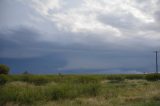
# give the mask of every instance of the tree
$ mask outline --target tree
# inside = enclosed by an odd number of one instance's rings
[[[0,74],[8,74],[10,69],[9,67],[3,64],[0,64]]]

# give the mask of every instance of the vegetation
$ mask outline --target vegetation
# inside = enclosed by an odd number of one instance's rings
[[[10,69],[9,68],[8,66],[1,64],[0,65],[0,74],[8,74]]]
[[[1,76],[0,74],[0,85],[2,85],[8,82],[9,81],[9,77],[7,77],[7,76],[2,74]]]
[[[145,76],[145,79],[151,81],[153,81],[160,80],[160,74],[149,74]]]
[[[159,91],[160,86],[159,75],[151,74],[145,75],[107,75],[50,75],[31,75],[28,74],[24,75],[0,75],[1,82],[0,87],[0,106],[120,106],[160,106],[160,89]],[[155,78],[157,80],[151,80]]]

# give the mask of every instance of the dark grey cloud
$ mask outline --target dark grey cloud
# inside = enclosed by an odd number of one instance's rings
[[[2,51],[0,52],[1,54],[1,60],[0,62],[4,64],[4,63],[9,65],[14,70],[13,73],[17,72],[19,73],[25,70],[29,70],[34,73],[53,73],[60,72],[69,73],[73,71],[75,71],[75,73],[82,73],[78,71],[81,70],[88,70],[88,72],[95,73],[95,69],[98,70],[98,69],[102,71],[102,73],[108,72],[108,70],[122,70],[126,68],[126,71],[135,69],[140,69],[144,71],[151,71],[154,63],[153,55],[150,50],[149,48],[144,50],[137,50],[130,48],[128,48],[122,45],[117,45],[113,43],[109,43],[106,45],[97,42],[96,44],[92,43],[97,41],[94,39],[86,39],[90,44],[85,44],[73,43],[65,45],[57,43],[42,41],[36,38],[41,35],[35,31],[36,30],[22,27],[24,28],[19,28],[16,30],[11,30],[6,32],[13,32],[11,33],[1,33],[1,42],[2,46],[1,47]],[[45,69],[49,71],[44,71]],[[9,38],[6,37],[9,36]]]
[[[10,66],[11,70],[11,73],[22,73],[26,71],[29,71],[27,72],[35,74],[39,74],[46,73],[44,74],[51,73],[58,73],[58,69],[61,68],[65,67],[67,65],[67,61],[65,60],[64,56],[60,55],[62,54],[52,53],[52,55],[37,57],[39,58],[24,58],[20,59],[6,58],[0,58],[0,64],[5,64],[9,66]]]
[[[24,53],[24,56],[27,56],[27,54],[31,56],[32,54],[35,55],[34,51],[37,51],[33,49],[38,49],[38,47],[41,47],[41,43],[38,41],[37,36],[39,36],[39,33],[34,31],[30,29],[24,28],[19,28],[17,29],[13,29],[9,30],[8,29],[9,33],[4,31],[0,33],[1,37],[0,36],[1,45],[0,47],[3,51],[0,52],[2,58],[3,57],[11,57],[9,56],[18,57],[18,56],[21,57],[22,55],[22,58]],[[32,52],[30,52],[31,50]],[[38,55],[40,54],[36,54]]]

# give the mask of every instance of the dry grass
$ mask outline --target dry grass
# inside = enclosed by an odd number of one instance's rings
[[[62,81],[61,79],[61,82],[56,81],[52,81],[41,85],[33,83],[28,82],[16,81],[12,81],[5,84],[0,87],[1,92],[0,93],[0,102],[2,106],[160,106],[160,81],[156,81],[152,82],[142,79],[125,79],[121,81],[111,81],[107,79],[100,79],[96,80],[93,78],[88,77],[86,78],[82,77],[75,80],[73,79],[66,81]]]

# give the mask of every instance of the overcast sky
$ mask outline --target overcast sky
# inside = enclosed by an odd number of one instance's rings
[[[160,0],[0,0],[0,64],[6,64],[10,66],[12,73],[21,73],[25,71],[28,71],[32,73],[56,73],[60,72],[69,73],[137,73],[154,71],[155,59],[155,54],[152,52],[160,49]]]

